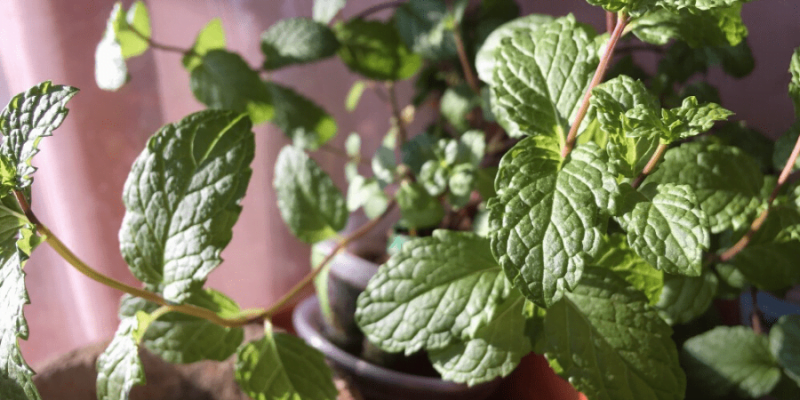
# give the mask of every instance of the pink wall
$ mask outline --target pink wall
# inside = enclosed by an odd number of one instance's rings
[[[40,167],[34,187],[34,210],[53,231],[89,264],[127,283],[135,283],[119,254],[117,234],[124,211],[121,201],[122,186],[131,164],[149,136],[162,125],[202,108],[192,97],[178,55],[154,51],[128,62],[133,81],[116,94],[97,90],[93,77],[94,53],[113,2],[109,0],[4,0],[5,21],[0,27],[0,79],[0,95],[19,92],[45,79],[83,89],[70,103],[71,115],[53,137],[45,141],[35,164]],[[290,237],[278,215],[271,186],[274,157],[286,140],[276,128],[257,127],[257,152],[252,180],[231,245],[224,253],[225,262],[211,277],[208,284],[229,294],[246,307],[267,305],[307,271],[307,247]],[[25,309],[31,329],[30,341],[22,343],[24,353],[34,364],[54,355],[111,335],[117,324],[116,310],[119,293],[96,284],[69,268],[44,244],[26,267],[32,305]],[[725,105],[753,125],[775,137],[792,123],[792,106],[786,95],[788,60],[792,49],[800,45],[800,3],[795,0],[759,0],[744,7],[758,64],[753,76],[737,83],[714,71],[712,80],[721,86]],[[255,66],[261,59],[257,38],[262,31],[279,18],[310,15],[311,0],[150,0],[154,37],[161,42],[189,47],[197,31],[213,16],[221,16],[230,48],[241,53]],[[276,73],[274,77],[317,101],[338,119],[341,140],[351,131],[380,136],[388,129],[386,107],[369,92],[355,114],[344,111],[343,98],[355,78],[336,59]],[[579,19],[603,27],[604,14],[581,0],[525,1],[524,11],[560,14],[573,10]],[[346,16],[377,2],[350,0]],[[339,161],[322,155],[318,160],[331,166],[341,179]]]

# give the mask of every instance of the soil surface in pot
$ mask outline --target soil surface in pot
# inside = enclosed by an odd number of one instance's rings
[[[234,379],[233,357],[225,362],[207,361],[184,365],[170,364],[142,348],[140,354],[146,377],[146,386],[134,386],[129,400],[250,400],[240,389]],[[102,342],[69,352],[36,368],[37,374],[34,378],[34,382],[40,393],[43,400],[96,400],[96,361],[109,342]],[[338,400],[354,400],[358,398],[350,395],[347,385],[340,379],[335,380],[340,392]],[[260,326],[250,325],[245,328],[245,340],[251,340],[260,336],[263,332]]]

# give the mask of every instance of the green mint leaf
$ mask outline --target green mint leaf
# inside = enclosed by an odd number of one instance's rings
[[[453,31],[454,17],[450,14],[444,1],[440,0],[411,0],[404,3],[397,8],[394,17],[395,25],[400,36],[408,47],[415,53],[427,59],[434,60],[442,60],[455,57],[457,53]]]
[[[321,23],[327,24],[343,9],[346,3],[346,0],[314,0],[312,14],[313,12],[313,19]]]
[[[596,257],[593,263],[595,266],[609,269],[613,271],[631,285],[645,294],[651,305],[659,301],[664,285],[665,274],[645,261],[629,247],[624,234],[613,234],[606,240],[603,251]]]
[[[346,139],[345,144],[345,150],[348,157],[355,158],[360,158],[361,154],[361,138],[359,134],[354,132],[349,135]]]
[[[23,272],[24,254],[19,251],[9,250],[3,252],[3,259],[0,265],[0,304],[2,304],[2,319],[0,319],[0,354],[3,354],[4,361],[0,367],[0,398],[11,400],[41,400],[33,381],[34,372],[27,364],[23,358],[18,345],[18,339],[28,339],[28,327],[23,312],[23,307],[30,302],[25,285],[25,273]]]
[[[339,44],[333,32],[324,24],[308,18],[286,18],[278,21],[261,35],[261,49],[266,58],[263,65],[265,70],[272,70],[295,64],[302,64],[316,61],[333,56],[339,48]]]
[[[481,327],[494,318],[502,301],[510,295],[511,287],[491,253],[488,240],[471,233],[442,230],[435,230],[432,236],[409,241],[381,267],[357,301],[356,321],[369,340],[387,351],[411,354],[422,349],[442,349],[456,341],[470,337]]]
[[[377,148],[375,153],[371,161],[372,170],[374,175],[383,187],[394,182],[397,166],[395,154],[392,146],[387,146],[386,143]]]
[[[434,150],[436,146],[437,140],[427,131],[417,135],[403,143],[401,150],[402,160],[404,164],[408,165],[417,176],[420,175],[423,165],[430,160],[436,160],[437,156]]]
[[[181,302],[187,299],[194,290],[202,286],[208,274],[221,262],[220,253],[231,240],[233,227],[241,210],[240,202],[244,196],[252,171],[250,165],[254,156],[255,141],[250,122],[245,115],[226,111],[204,111],[190,115],[176,123],[165,125],[149,140],[146,148],[136,159],[126,182],[123,196],[126,212],[119,235],[122,254],[134,275],[145,284],[163,286],[164,297],[170,301]]]
[[[786,374],[800,385],[800,316],[796,315],[784,315],[778,321],[770,330],[769,335],[769,346],[772,354],[783,368]]]
[[[235,366],[235,378],[243,392],[253,399],[258,400],[289,399],[318,400],[336,400],[337,390],[333,383],[332,372],[325,362],[324,355],[301,339],[289,334],[274,332],[269,325],[263,338],[244,344],[238,351]]]
[[[275,112],[269,89],[264,85],[259,76],[238,54],[219,49],[214,49],[206,52],[201,59],[201,63],[191,70],[190,81],[191,90],[196,98],[211,109],[223,109],[249,113],[254,125],[270,120]]]
[[[721,107],[717,104],[711,103],[701,105],[695,97],[687,97],[680,107],[669,109],[662,109],[659,116],[658,110],[644,105],[638,105],[626,111],[624,117],[630,129],[625,133],[630,137],[658,137],[661,143],[668,144],[675,141],[695,136],[710,129],[716,121],[726,120],[733,113]]]
[[[327,239],[343,229],[346,223],[348,214],[344,197],[328,175],[306,154],[301,149],[291,146],[287,146],[282,149],[278,157],[275,168],[275,176],[273,185],[277,193],[279,210],[283,219],[293,234],[301,240],[307,243],[314,243]]]
[[[401,211],[402,217],[398,224],[410,229],[418,229],[434,227],[440,223],[445,214],[444,208],[440,202],[429,194],[423,186],[417,183],[402,182],[396,194],[397,203]]]
[[[542,348],[546,357],[556,371],[590,399],[627,400],[650,399],[683,399],[685,394],[685,377],[678,362],[678,353],[671,338],[672,330],[648,304],[647,298],[609,270],[593,267],[585,269],[583,278],[574,291],[548,309],[544,318]]]
[[[580,100],[587,89],[598,62],[595,35],[592,29],[580,24],[571,15],[556,20],[549,24],[525,30],[516,30],[511,37],[503,40],[497,54],[492,90],[493,111],[498,120],[512,137],[531,136],[555,131],[564,138],[580,106]]]
[[[418,71],[422,64],[421,58],[405,46],[395,28],[392,24],[376,21],[367,21],[360,19],[356,19],[343,23],[337,24],[334,30],[340,43],[339,56],[349,69],[364,76],[375,80],[390,81],[403,80],[411,77]]]
[[[796,116],[800,119],[800,48],[797,48],[793,54],[790,65],[791,80],[789,86],[789,93],[794,103]]]
[[[361,98],[366,87],[365,81],[359,80],[354,83],[347,95],[346,99],[345,104],[347,111],[351,112],[355,110],[358,105]]]
[[[652,182],[662,184],[668,183],[691,186],[694,191],[701,208],[708,216],[709,228],[712,233],[718,233],[728,229],[738,230],[749,225],[761,202],[760,196],[762,184],[764,179],[756,162],[744,152],[734,147],[706,142],[691,142],[667,151],[662,164],[645,180],[645,184]]]
[[[438,371],[445,380],[472,385],[490,381],[498,377],[504,377],[510,374],[519,363],[521,358],[531,352],[532,348],[529,340],[525,333],[526,320],[523,314],[524,298],[515,291],[514,294],[497,307],[494,318],[488,324],[477,329],[470,338],[455,342],[441,349],[429,351],[429,356],[434,368]]]
[[[136,385],[144,385],[146,381],[142,363],[139,357],[139,345],[142,335],[146,331],[150,316],[143,312],[139,312],[134,316],[122,319],[114,337],[106,349],[97,360],[97,377],[96,388],[98,400],[128,400],[132,388]]]
[[[684,344],[681,356],[689,378],[702,388],[707,398],[720,398],[734,393],[749,398],[759,398],[771,392],[781,378],[781,370],[777,362],[770,352],[768,337],[755,334],[749,327],[727,327],[721,326],[688,340]]]
[[[151,34],[149,17],[146,7],[142,1],[136,1],[131,7],[128,12],[124,13],[121,2],[116,2],[108,19],[106,29],[95,53],[95,76],[98,86],[104,90],[117,90],[127,82],[128,74],[125,60],[139,55],[148,49],[149,45],[148,40]]]
[[[352,213],[363,207],[365,215],[370,219],[376,218],[382,214],[388,206],[389,200],[377,180],[373,178],[368,178],[358,175],[351,180],[348,188],[347,197],[347,210]]]
[[[578,147],[573,151],[561,170],[557,170],[557,162],[551,158],[553,152],[535,147],[536,142],[528,139],[519,143],[504,156],[534,161],[529,168],[521,167],[508,185],[502,182],[509,173],[503,170],[516,162],[503,162],[497,179],[499,196],[490,206],[490,217],[492,250],[505,271],[507,277],[532,301],[542,307],[549,307],[563,296],[564,292],[573,290],[577,285],[587,261],[600,251],[608,215],[614,214],[619,195],[615,177],[608,171],[606,155],[595,144],[589,143]]]
[[[336,135],[337,127],[336,121],[323,109],[311,100],[289,88],[272,82],[263,83],[267,89],[274,105],[274,115],[272,122],[282,130],[286,135],[294,140],[295,144],[302,144],[302,147],[314,150],[326,143]]]
[[[773,155],[777,147],[773,141],[762,133],[754,129],[747,127],[744,122],[732,122],[720,125],[714,134],[714,138],[719,139],[722,143],[736,147],[744,151],[756,160],[762,171],[769,171],[772,164]],[[787,158],[788,154],[781,165],[781,170]]]
[[[202,57],[211,50],[220,49],[224,49],[226,45],[225,35],[222,27],[220,18],[214,18],[199,32],[191,49],[191,52],[185,54],[182,59],[182,63],[187,70],[191,71],[197,66],[202,64]]]
[[[629,191],[624,198],[623,212],[619,219],[620,224],[627,232],[628,242],[633,250],[654,267],[667,273],[694,276],[699,276],[701,272],[703,251],[710,246],[710,234],[708,228],[708,218],[701,208],[691,187],[685,185],[663,184],[646,186],[638,191]]]
[[[25,254],[30,255],[32,250],[36,243],[30,243],[31,239],[35,241],[34,236],[38,238],[38,235],[34,235],[30,230],[32,226],[20,208],[19,204],[14,196],[8,192],[0,199],[0,255],[12,254],[18,245]],[[26,239],[21,241],[17,239]]]
[[[718,291],[719,281],[715,274],[707,270],[698,277],[664,274],[664,286],[660,298],[655,306],[664,320],[671,325],[687,323],[702,315],[712,303]]]
[[[460,133],[467,130],[471,127],[467,116],[474,108],[480,106],[481,99],[473,92],[469,86],[464,84],[447,88],[440,99],[440,112]]]
[[[737,45],[747,36],[748,31],[741,18],[741,4],[735,4],[729,7],[716,8],[705,11],[701,10],[690,11],[686,9],[682,9],[676,12],[661,8],[652,11],[640,17],[633,20],[628,28],[642,41],[654,44],[664,45],[671,39],[679,39],[693,47],[710,46]]]
[[[772,156],[772,166],[775,170],[782,171],[788,161],[794,146],[800,134],[800,121],[795,121],[787,131],[776,140],[774,147],[774,152]],[[793,169],[796,169],[800,168],[800,157],[795,162]]]
[[[603,7],[605,10],[613,12],[625,12],[630,15],[634,16],[638,16],[647,11],[655,6],[655,0],[586,0],[589,4]]]
[[[148,329],[141,339],[143,344],[152,352],[168,362],[183,364],[206,360],[223,361],[233,354],[241,343],[244,337],[243,328],[229,328],[218,325],[201,318],[189,316],[181,313],[173,312],[165,315],[150,323]],[[240,310],[239,306],[231,299],[221,293],[211,289],[192,292],[186,302],[215,312],[221,315],[236,315]],[[136,297],[124,296],[121,302],[119,315],[122,320],[134,316],[139,312],[151,313],[157,309],[157,305]]]
[[[494,85],[494,72],[499,61],[497,53],[502,44],[503,39],[512,37],[515,31],[521,29],[528,29],[533,31],[542,26],[546,26],[555,20],[552,16],[539,14],[532,14],[523,17],[517,18],[499,26],[488,35],[478,51],[475,58],[475,67],[479,78],[488,84]]]
[[[596,117],[603,131],[608,133],[608,142],[606,146],[611,163],[617,173],[630,177],[636,177],[643,170],[650,158],[657,148],[658,142],[655,137],[644,135],[637,137],[630,137],[626,134],[633,130],[632,121],[625,116],[626,111],[638,107],[650,110],[657,110],[660,106],[657,98],[648,92],[643,83],[626,76],[622,75],[598,86],[593,91],[589,113],[589,118]]]
[[[29,89],[25,92],[14,96],[0,114],[0,130],[5,137],[0,148],[0,155],[3,159],[4,167],[4,181],[9,182],[9,166],[15,170],[14,183],[17,189],[23,189],[29,187],[33,181],[32,174],[37,170],[31,163],[32,159],[39,151],[38,147],[42,138],[52,135],[53,130],[59,127],[68,113],[66,104],[79,90],[71,86],[54,85],[49,81],[45,81]]]
[[[724,7],[729,7],[737,4],[741,4],[752,0],[656,0],[655,4],[666,9],[674,11],[683,10],[683,9],[691,11],[704,11]]]
[[[796,262],[800,257],[800,213],[793,207],[778,206],[771,209],[766,220],[758,231],[752,237],[747,247],[740,251],[731,262],[751,283],[760,288],[767,290],[781,290],[800,282],[800,273],[796,266]]]

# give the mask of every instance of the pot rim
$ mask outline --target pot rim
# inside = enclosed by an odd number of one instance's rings
[[[313,295],[300,303],[296,308],[293,314],[293,323],[297,334],[312,346],[320,351],[338,367],[350,374],[358,375],[365,379],[400,386],[408,386],[426,390],[435,393],[461,393],[472,390],[485,390],[487,386],[495,386],[500,384],[500,378],[492,381],[470,387],[466,385],[447,381],[437,378],[418,376],[392,370],[369,363],[342,350],[325,338],[320,329],[321,321],[321,315],[317,296]]]
[[[374,276],[378,269],[379,265],[363,258],[346,249],[337,255],[330,261],[330,270],[339,279],[354,287],[365,288],[370,279]],[[336,245],[336,241],[328,240],[315,245],[326,254],[330,254]]]

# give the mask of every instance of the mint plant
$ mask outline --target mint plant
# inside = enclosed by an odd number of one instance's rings
[[[800,152],[800,122],[773,144],[721,106],[717,89],[695,76],[717,66],[733,77],[747,76],[754,64],[741,17],[742,0],[587,0],[607,13],[608,31],[602,34],[571,16],[521,15],[513,0],[484,0],[471,7],[467,1],[415,0],[377,4],[346,20],[339,16],[345,0],[315,0],[312,18],[283,19],[267,29],[260,39],[265,62],[254,67],[226,47],[221,21],[211,20],[188,49],[155,41],[145,4],[137,0],[128,10],[116,3],[96,53],[96,84],[109,91],[121,88],[129,78],[126,62],[150,49],[180,53],[191,82],[190,92],[208,108],[156,131],[134,163],[122,196],[127,211],[120,231],[121,253],[141,286],[129,286],[98,273],[75,256],[31,210],[32,161],[42,137],[49,136],[67,116],[66,104],[78,89],[44,82],[15,97],[0,115],[0,195],[0,297],[4,308],[0,322],[0,398],[38,400],[30,369],[20,355],[16,340],[26,338],[24,264],[33,250],[44,241],[86,276],[123,292],[117,333],[97,363],[99,400],[127,399],[133,386],[145,384],[138,349],[140,344],[170,363],[236,358],[235,379],[252,399],[335,399],[337,393],[323,355],[300,339],[273,328],[270,320],[316,280],[323,312],[329,312],[324,282],[332,258],[400,209],[388,257],[359,299],[355,319],[371,343],[386,351],[412,354],[423,350],[443,379],[473,385],[509,375],[527,353],[544,354],[554,371],[591,399],[759,398],[766,395],[789,399],[800,397],[800,316],[785,316],[768,327],[755,300],[757,289],[779,294],[800,282],[800,190],[793,176]],[[252,125],[274,122],[292,141],[277,157],[274,183],[281,215],[291,233],[306,244],[335,239],[333,252],[313,257],[311,272],[268,308],[242,310],[232,299],[204,284],[230,240],[250,178],[255,143]],[[359,134],[350,134],[342,150],[331,143],[338,130],[334,117],[307,97],[270,79],[269,72],[336,56],[360,79],[343,98],[349,111],[355,110],[364,91],[372,91],[389,105],[391,128],[372,157],[364,156]],[[715,299],[736,297],[743,292],[753,296],[752,327],[717,326],[712,305]],[[349,187],[343,193],[311,156],[319,150],[342,156]],[[422,132],[408,131],[417,107],[437,106],[441,115]],[[789,95],[800,117],[800,48],[791,57]],[[654,75],[639,67],[631,53],[643,49],[662,54]],[[395,92],[395,82],[416,78],[412,104],[401,106]],[[348,233],[342,233],[350,213],[362,210],[370,221]],[[265,336],[244,344],[243,325],[262,322]],[[389,21],[374,20],[374,12],[394,9]]]

